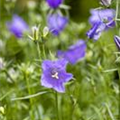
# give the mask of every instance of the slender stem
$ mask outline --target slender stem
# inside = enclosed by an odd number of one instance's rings
[[[41,65],[43,55],[42,54],[41,45],[40,47],[39,41],[36,41],[37,46],[38,58],[40,62]],[[38,105],[37,109],[39,118],[41,120],[41,113]]]
[[[116,0],[116,11],[115,20],[119,19],[118,18],[119,8],[119,0]],[[117,21],[116,24],[117,26]]]
[[[29,82],[29,80],[27,75],[28,74],[24,73],[24,78],[26,81],[27,86],[28,94],[31,95],[31,91],[29,85],[30,87]],[[33,101],[31,97],[30,99],[30,103],[31,109],[30,116],[31,120],[34,120],[33,107]]]
[[[45,47],[43,43],[42,45],[42,53],[44,60],[46,58]]]
[[[56,108],[57,120],[61,120],[59,118],[59,109],[58,98],[58,94],[59,93],[55,92],[55,98],[56,104]]]
[[[41,61],[41,52],[39,42],[38,41],[36,42],[37,46],[38,56]]]
[[[110,116],[111,120],[115,120],[115,119],[107,103],[105,103],[105,105],[107,109]]]

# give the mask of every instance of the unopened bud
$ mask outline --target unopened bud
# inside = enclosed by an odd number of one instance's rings
[[[100,0],[100,4],[105,5],[103,6],[109,7],[111,4],[112,0]]]
[[[45,28],[44,26],[43,33],[43,37],[46,37],[47,36],[49,32],[49,28],[46,26]]]
[[[35,27],[32,27],[33,39],[33,40],[37,41],[35,40],[38,40],[39,36],[39,27],[33,26]]]
[[[0,107],[0,111],[3,115],[5,113],[4,108],[5,107]]]

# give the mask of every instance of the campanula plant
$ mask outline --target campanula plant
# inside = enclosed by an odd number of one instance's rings
[[[54,61],[48,60],[44,60],[42,64],[42,68],[43,72],[41,78],[41,85],[48,88],[53,88],[55,91],[63,93],[64,91],[65,93],[65,89],[64,84],[73,78],[73,75],[71,73],[67,73],[66,70],[66,66],[68,62],[66,60],[62,59]]]
[[[91,39],[98,40],[101,35],[102,32],[105,28],[105,26],[99,22],[97,23],[95,23],[92,27],[86,34],[90,40]]]
[[[89,19],[89,23],[92,25],[97,24],[95,23],[102,22],[100,23],[105,25],[105,30],[109,29],[107,28],[111,28],[115,27],[115,20],[114,22],[115,14],[115,10],[113,9],[93,9],[90,11],[91,15]]]
[[[64,1],[62,0],[46,0],[47,4],[48,2],[49,7],[54,9],[58,7],[59,7],[59,5]]]
[[[110,28],[116,27],[115,26],[115,20],[114,22],[115,14],[115,10],[111,9],[101,9],[103,10],[97,9],[93,9],[89,12],[91,12],[91,15],[89,19],[89,23],[93,26],[92,27],[87,33],[88,38],[96,40],[98,40],[102,32],[109,29]]]
[[[59,58],[63,58],[69,62],[69,63],[74,64],[75,64],[79,61],[85,57],[86,49],[86,44],[84,40],[78,40],[80,41],[76,42],[77,43],[69,47],[67,51],[60,51],[60,49],[57,53],[57,57]]]
[[[24,32],[28,31],[29,28],[27,24],[21,17],[17,15],[13,15],[12,21],[8,22],[7,21],[7,26],[8,30],[12,33],[18,38],[22,38],[24,33]]]
[[[120,73],[120,28],[119,24],[120,20],[119,12],[120,6],[120,0],[0,0],[0,120],[112,120],[119,119],[119,95],[120,91],[119,87]],[[87,39],[100,40],[96,42]],[[88,13],[90,10],[90,17],[88,17]],[[118,48],[118,53],[114,48]],[[9,19],[11,15],[12,19]]]
[[[47,18],[47,21],[48,27],[50,31],[53,35],[57,36],[63,31],[66,26],[68,22],[68,18],[57,13],[53,14],[49,14]]]

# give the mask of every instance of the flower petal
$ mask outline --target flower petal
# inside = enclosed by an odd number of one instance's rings
[[[53,86],[53,90],[54,88],[57,92],[64,93],[65,92],[65,88],[64,85],[63,85],[59,83],[60,84],[58,84],[55,86]]]

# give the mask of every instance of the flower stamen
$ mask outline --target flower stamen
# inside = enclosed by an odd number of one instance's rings
[[[52,75],[52,78],[59,79],[58,74],[58,72],[54,72],[56,73]]]

